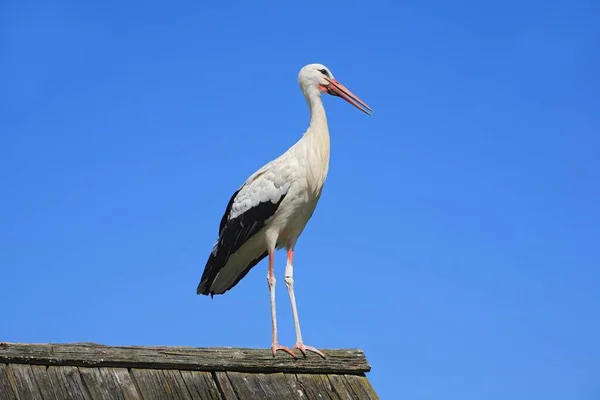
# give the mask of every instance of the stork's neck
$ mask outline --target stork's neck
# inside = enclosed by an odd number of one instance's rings
[[[313,135],[322,137],[322,139],[327,139],[327,143],[329,140],[329,134],[326,114],[321,96],[317,89],[304,94],[309,107],[310,113],[310,125],[306,133],[308,135]]]
[[[320,94],[319,90],[315,90],[304,94],[310,110],[310,125],[306,132],[299,142],[300,154],[307,158],[310,174],[309,184],[316,191],[314,192],[319,194],[328,172],[330,152],[330,140],[326,114]]]

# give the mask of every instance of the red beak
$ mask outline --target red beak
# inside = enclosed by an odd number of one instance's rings
[[[330,84],[327,86],[327,90],[328,94],[341,97],[354,106],[368,115],[372,115],[373,110],[343,85],[334,79],[330,79],[326,78]]]

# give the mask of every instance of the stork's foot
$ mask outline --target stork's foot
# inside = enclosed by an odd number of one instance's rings
[[[296,356],[293,352],[293,351],[288,348],[288,347],[275,343],[271,345],[273,356],[274,357],[276,356],[276,352],[279,350],[283,351],[289,354],[293,357],[296,358]]]
[[[297,349],[301,351],[304,356],[306,357],[307,351],[313,352],[319,355],[323,358],[325,359],[326,358],[324,354],[320,351],[312,346],[308,346],[303,343],[299,342],[297,342],[293,347],[293,349]]]

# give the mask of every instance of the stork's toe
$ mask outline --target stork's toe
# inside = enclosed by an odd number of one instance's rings
[[[283,351],[289,354],[293,357],[296,358],[296,356],[292,350],[285,346],[277,344],[273,344],[271,347],[272,349],[273,357],[277,356],[276,355],[276,352],[279,350]]]
[[[297,342],[293,347],[293,349],[297,349],[301,351],[304,356],[306,357],[307,353],[307,351],[313,352],[325,359],[326,358],[324,354],[319,350],[314,347],[306,345],[305,344],[301,342]]]

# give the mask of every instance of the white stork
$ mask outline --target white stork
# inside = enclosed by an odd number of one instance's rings
[[[285,280],[291,304],[297,341],[293,349],[299,349],[305,357],[308,350],[325,357],[322,352],[303,343],[294,292],[293,269],[293,257],[295,244],[315,209],[327,176],[330,154],[330,140],[326,115],[321,97],[322,93],[341,97],[360,110],[370,115],[372,111],[366,104],[335,79],[328,68],[320,64],[309,64],[301,69],[298,76],[298,82],[310,109],[310,125],[301,138],[282,155],[265,165],[249,177],[230,199],[219,226],[219,237],[209,257],[197,289],[197,294],[209,295],[222,294],[232,288],[258,263],[265,257],[269,257],[267,280],[269,286],[272,323],[272,352],[274,357],[277,350],[282,350],[295,357],[293,351],[278,343],[275,298],[274,251],[283,247],[287,248],[287,262],[285,270]]]

